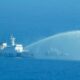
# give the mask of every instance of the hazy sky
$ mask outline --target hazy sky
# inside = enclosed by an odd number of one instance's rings
[[[23,39],[27,39],[27,43],[28,41],[29,43],[45,37],[52,35],[56,33],[72,30],[78,29],[79,31],[80,27],[80,0],[0,0],[0,33],[1,39],[4,35],[6,37],[10,33],[14,33],[18,38],[22,40]]]

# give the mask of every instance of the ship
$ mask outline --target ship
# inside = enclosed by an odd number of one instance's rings
[[[28,50],[26,50],[23,44],[20,44],[16,43],[16,39],[12,34],[10,37],[10,44],[7,42],[2,42],[0,45],[0,56],[13,57],[22,57],[26,55],[28,56],[30,55],[26,53],[28,53]]]

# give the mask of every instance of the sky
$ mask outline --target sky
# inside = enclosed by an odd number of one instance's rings
[[[18,40],[18,41],[28,44],[32,43],[49,36],[62,32],[73,30],[79,30],[80,28],[80,0],[0,0],[0,41],[5,40],[6,40],[7,37],[8,39],[10,34],[14,34]]]

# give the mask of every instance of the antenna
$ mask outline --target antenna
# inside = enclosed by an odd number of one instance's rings
[[[13,35],[12,33],[11,35],[11,45],[14,46],[15,46],[15,41],[16,39]]]

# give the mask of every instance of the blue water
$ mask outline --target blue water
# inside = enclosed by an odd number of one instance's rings
[[[80,80],[80,62],[72,61],[66,61],[50,60],[41,60],[25,59],[21,59],[9,58],[5,59],[7,58],[3,59],[5,58],[1,59],[0,60],[0,80]]]
[[[21,42],[25,45],[30,44],[39,40],[57,33],[74,30],[79,30],[80,28],[80,0],[0,0],[0,42],[4,41],[7,39],[8,42],[10,40],[8,39],[10,34],[13,33],[19,42]],[[80,80],[80,62],[74,61],[64,61],[46,60],[42,60],[24,59],[19,59],[7,58],[3,58],[5,59],[0,59],[0,80]]]

